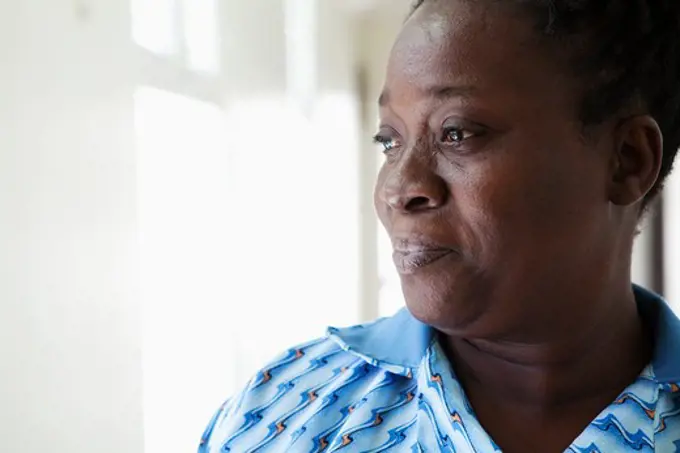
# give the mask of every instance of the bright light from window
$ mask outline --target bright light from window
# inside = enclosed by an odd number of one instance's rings
[[[187,63],[190,69],[203,72],[214,73],[219,71],[218,20],[217,0],[183,0],[183,7],[185,42],[187,57]]]
[[[287,89],[291,97],[301,108],[305,114],[310,114],[313,105],[317,87],[317,46],[316,37],[318,33],[316,20],[318,6],[315,1],[303,0],[286,0],[285,5],[286,31],[287,81]]]
[[[325,326],[356,324],[359,311],[359,250],[358,169],[356,104],[349,89],[320,93],[306,81],[315,81],[315,45],[304,42],[313,26],[312,16],[305,16],[306,34],[297,37],[294,58],[287,59],[294,93],[261,91],[231,99],[224,109],[181,94],[183,83],[165,83],[177,93],[146,87],[138,88],[135,98],[138,158],[138,192],[143,314],[143,342],[145,453],[177,453],[196,450],[199,437],[216,408],[262,366],[287,347],[323,335]],[[167,80],[174,82],[177,73],[187,77],[187,86],[212,77],[197,77],[191,73],[219,71],[218,0],[135,0],[135,38],[140,45],[157,53],[171,53],[170,66],[163,60],[154,71],[156,77],[167,68]],[[252,71],[267,67],[262,55],[253,56]],[[304,100],[305,113],[290,98]]]
[[[146,453],[177,453],[195,450],[197,439],[212,413],[260,367],[289,346],[323,335],[324,326],[356,324],[358,311],[358,217],[355,155],[346,151],[356,145],[352,98],[344,93],[330,94],[318,99],[313,123],[290,107],[284,97],[252,99],[231,103],[226,112],[212,105],[157,89],[140,88],[135,98],[138,135],[138,182],[142,272],[144,401]]]
[[[234,273],[228,242],[231,217],[228,204],[230,163],[223,137],[224,117],[220,108],[193,99],[151,88],[140,88],[135,96],[136,126],[138,133],[138,181],[143,313],[143,358],[146,453],[182,453],[196,450],[198,439],[212,413],[236,386],[236,356],[230,323],[235,317],[230,281]],[[219,359],[213,356],[216,343],[221,345]]]
[[[392,246],[389,237],[382,226],[383,225],[379,225],[378,240],[378,267],[380,283],[379,296],[379,312],[380,316],[390,316],[396,313],[400,308],[404,307],[405,303],[401,287],[400,279],[392,259]]]
[[[677,273],[677,269],[680,264],[680,219],[680,174],[677,169],[669,178],[664,189],[664,275],[665,295],[667,299],[673,306],[677,313],[680,314],[680,279],[676,278]]]
[[[176,22],[176,7],[175,0],[132,0],[131,8],[132,10],[132,24],[134,41],[140,46],[148,50],[153,53],[166,56],[171,55],[177,52],[177,44],[176,39],[177,35]]]

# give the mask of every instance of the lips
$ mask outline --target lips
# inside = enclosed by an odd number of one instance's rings
[[[409,243],[405,243],[400,245],[396,245],[393,254],[393,258],[396,268],[400,273],[409,274],[434,263],[455,252],[451,249],[435,246]]]

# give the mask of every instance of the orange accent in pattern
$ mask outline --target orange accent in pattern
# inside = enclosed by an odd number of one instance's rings
[[[304,356],[304,352],[302,350],[298,349],[295,354],[295,358],[298,359]]]
[[[630,397],[629,395],[624,395],[624,396],[616,400],[615,399],[615,404],[621,405],[622,404],[631,398]]]
[[[462,424],[462,420],[460,416],[457,412],[455,412],[451,414],[451,418],[452,422]]]
[[[285,430],[286,428],[285,424],[282,422],[281,422],[276,425],[277,433],[278,434],[279,434]]]
[[[348,369],[347,367],[342,367],[341,370],[342,373],[346,372]]]
[[[674,393],[680,392],[680,386],[674,383],[672,384],[671,385],[671,392]]]
[[[324,437],[320,439],[320,451],[321,451],[325,450],[328,446],[329,444],[325,437]]]
[[[378,426],[379,425],[383,422],[383,419],[379,413],[378,415],[377,413],[376,418],[374,421],[374,426]]]
[[[415,396],[412,392],[408,392],[406,398],[407,398],[407,402],[411,402],[409,401],[413,400],[414,396]]]
[[[412,372],[413,371],[409,370],[406,376],[409,379],[411,379],[413,376]]]
[[[345,434],[342,439],[343,440],[342,445],[343,446],[349,445],[349,444],[353,442],[353,440],[350,436],[349,434]]]
[[[265,383],[271,380],[271,375],[269,370],[265,370],[263,374],[263,383]]]
[[[613,403],[620,405],[627,401],[631,399],[630,395],[625,395],[617,400]],[[643,409],[647,416],[652,420],[655,418],[655,412],[654,410],[650,410],[643,407]],[[638,405],[640,404],[635,401]]]
[[[666,419],[662,418],[660,420],[660,424],[657,433],[659,433],[665,430],[666,428],[665,420]]]
[[[318,396],[315,391],[312,391],[308,393],[310,401],[315,401],[318,397]]]
[[[348,411],[350,414],[354,412],[355,408],[354,406],[350,406],[348,409]]]
[[[440,375],[436,374],[431,377],[431,381],[434,382],[441,384],[442,384],[442,379]]]

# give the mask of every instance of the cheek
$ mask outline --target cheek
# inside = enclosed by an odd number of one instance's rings
[[[373,198],[374,208],[379,219],[383,226],[389,231],[389,224],[388,207],[383,200],[381,195],[381,191],[383,186],[386,175],[386,171],[384,165],[383,165],[380,170],[376,181],[373,194]]]
[[[538,160],[500,159],[494,160],[490,159],[469,169],[465,178],[454,187],[455,201],[468,239],[484,258],[495,260],[506,253],[518,253],[518,249],[522,254],[541,253],[541,244],[554,242],[555,237],[561,235],[560,230],[570,231],[572,222],[578,219],[573,212],[583,208],[583,188],[579,188],[580,182],[568,169],[558,167],[555,163]]]
[[[496,178],[473,173],[459,182],[452,185],[453,203],[455,207],[455,218],[449,217],[450,229],[457,231],[464,246],[471,259],[483,267],[485,261],[492,261],[491,257],[499,251],[498,243],[502,240],[501,227],[508,224],[503,220],[506,216],[504,212],[505,205],[500,198],[502,194],[495,182],[501,182]]]

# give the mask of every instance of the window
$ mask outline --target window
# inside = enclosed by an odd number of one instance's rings
[[[233,318],[228,279],[235,271],[229,259],[230,251],[228,242],[230,222],[227,202],[230,164],[224,145],[224,117],[221,109],[212,104],[179,94],[143,86],[138,88],[135,99],[138,158],[138,202],[141,245],[141,272],[145,437],[145,452],[150,453],[177,453],[196,450],[196,443],[210,414],[241,377],[234,366],[236,355],[230,322]],[[209,345],[222,344],[220,359],[211,356]]]
[[[676,278],[677,272],[677,268],[680,264],[680,216],[680,174],[677,169],[669,178],[664,189],[664,224],[663,228],[664,234],[663,242],[664,270],[664,290],[666,298],[670,302],[677,313],[680,313],[680,279]]]
[[[175,7],[176,0],[132,0],[132,24],[134,41],[142,48],[155,54],[167,57],[175,55],[179,50],[177,23],[176,16],[177,11]]]
[[[216,0],[165,0],[148,5],[149,0],[137,0],[134,37],[139,49],[140,72],[135,100],[138,153],[138,182],[142,269],[144,398],[146,453],[177,453],[195,450],[201,432],[221,402],[238,390],[255,371],[287,347],[323,335],[325,325],[352,325],[358,321],[359,267],[358,151],[358,122],[352,83],[348,24],[327,3],[298,0],[274,4],[269,0],[218,3],[227,11],[218,12]],[[248,46],[219,47],[219,40],[228,32],[230,42],[249,42]],[[325,9],[325,26],[320,26],[318,9]],[[326,77],[324,86],[316,77]]]
[[[380,316],[390,316],[394,314],[401,308],[405,306],[404,297],[401,288],[400,278],[393,262],[392,257],[392,245],[389,237],[383,227],[379,224],[378,241],[378,261],[380,285],[379,290],[379,310]]]
[[[217,25],[218,13],[216,0],[182,0],[182,10],[184,14],[183,26],[184,34],[184,49],[186,53],[185,60],[187,67],[192,70],[207,73],[217,73],[219,69],[219,55]]]
[[[141,273],[145,435],[145,452],[150,453],[177,453],[196,450],[200,435],[216,407],[245,379],[244,374],[251,371],[246,360],[243,367],[236,367],[241,351],[234,336],[232,293],[225,276],[235,274],[227,240],[231,217],[228,212],[230,157],[225,145],[226,119],[220,89],[220,57],[217,0],[132,0],[133,38],[138,47],[139,76],[134,100],[138,158],[138,213],[141,243]],[[219,360],[212,356],[214,344],[223,344]]]
[[[140,84],[161,88],[169,92],[180,93],[217,104],[221,104],[220,82],[221,59],[220,54],[220,37],[218,24],[219,14],[217,0],[132,0],[133,39],[139,48]]]
[[[218,19],[217,0],[132,0],[133,39],[141,48],[157,56],[173,60],[179,65],[198,72],[217,73],[219,69],[218,28]]]

